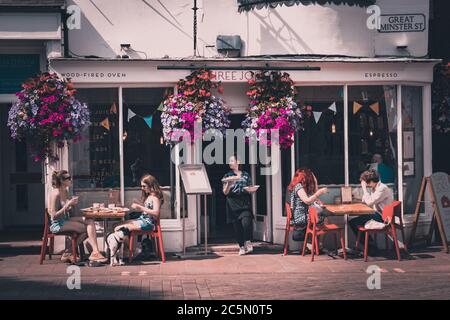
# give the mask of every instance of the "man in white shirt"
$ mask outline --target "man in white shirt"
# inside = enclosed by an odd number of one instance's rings
[[[382,215],[383,208],[387,205],[392,203],[393,199],[393,193],[391,189],[381,182],[379,175],[374,169],[363,172],[360,178],[363,194],[362,201],[375,210],[376,212],[371,215],[360,216],[349,221],[349,224],[355,235],[357,235],[359,226],[364,226],[366,222],[372,219],[379,222],[383,222]],[[370,237],[369,240],[369,245],[374,251],[375,245]],[[371,188],[371,193],[368,192],[368,187]]]

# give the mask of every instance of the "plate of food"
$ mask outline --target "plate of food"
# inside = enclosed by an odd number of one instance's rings
[[[230,177],[223,178],[221,181],[225,183],[226,182],[235,182],[241,179],[239,178],[241,177],[235,176],[228,176]]]
[[[261,186],[257,185],[253,185],[255,186],[250,186],[244,187],[244,190],[250,193],[252,193],[256,192],[259,188]]]

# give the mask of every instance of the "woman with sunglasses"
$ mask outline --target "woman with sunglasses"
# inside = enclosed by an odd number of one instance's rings
[[[48,206],[48,210],[51,222],[50,231],[55,234],[60,233],[75,232],[79,234],[79,239],[83,240],[86,239],[86,233],[92,248],[92,252],[89,258],[90,261],[105,262],[108,260],[99,251],[97,243],[97,239],[95,225],[93,220],[80,217],[70,217],[69,213],[72,211],[73,206],[78,203],[78,197],[73,197],[69,200],[68,189],[70,187],[72,179],[67,170],[62,170],[60,171],[55,171],[52,176],[52,182],[53,190],[50,192]]]
[[[160,210],[163,203],[163,194],[160,186],[156,178],[151,175],[146,175],[141,178],[141,187],[142,193],[141,200],[141,204],[137,203],[134,203],[130,206],[135,210],[141,213],[137,219],[128,220],[114,228],[115,232],[117,232],[123,228],[125,228],[129,231],[135,231],[140,230],[151,231],[155,228],[157,220],[159,220]],[[128,232],[124,233],[128,235]]]

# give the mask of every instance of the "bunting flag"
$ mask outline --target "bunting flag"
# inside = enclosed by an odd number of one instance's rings
[[[115,102],[113,102],[113,104],[110,109],[110,114],[117,114],[117,108]]]
[[[137,115],[130,109],[128,109],[128,115],[127,120],[128,122],[135,116]]]
[[[322,112],[313,112],[314,117],[316,124],[318,123],[322,114]]]
[[[161,113],[164,109],[164,104],[162,101],[157,110],[157,111],[161,111]]]
[[[143,117],[144,120],[150,129],[152,129],[153,115],[147,117]]]
[[[369,106],[372,111],[374,111],[378,116],[380,111],[380,106],[378,102],[374,103]]]
[[[394,109],[395,107],[394,99],[391,99],[391,109]]]
[[[353,102],[353,114],[355,114],[359,112],[362,107],[362,105],[356,102]]]
[[[100,122],[101,126],[102,126],[109,131],[110,129],[110,125],[109,118],[105,118],[104,120]]]
[[[339,96],[340,98],[344,98],[344,89],[341,87],[339,90]]]
[[[336,116],[337,111],[336,104],[336,103],[337,102],[333,102],[333,103],[328,109],[333,111]]]

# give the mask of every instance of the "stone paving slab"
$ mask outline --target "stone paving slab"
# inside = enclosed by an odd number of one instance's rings
[[[136,261],[131,265],[116,267],[105,266],[94,268],[80,267],[81,279],[81,290],[68,290],[67,285],[67,265],[60,262],[59,255],[39,266],[37,254],[14,255],[10,250],[7,255],[0,253],[0,299],[116,299],[190,300],[229,299],[233,300],[246,299],[388,299],[392,298],[405,299],[450,299],[450,255],[443,252],[438,248],[430,248],[411,252],[411,256],[399,262],[389,255],[373,257],[366,263],[360,258],[346,260],[321,254],[314,262],[310,262],[310,256],[303,257],[295,252],[286,256],[272,252],[241,256],[226,252],[209,257],[201,257],[193,259],[179,259],[169,255],[167,262],[163,264],[157,260],[149,261]],[[367,267],[375,265],[384,271],[380,275],[381,290],[368,290],[367,281],[370,275],[366,273]]]

